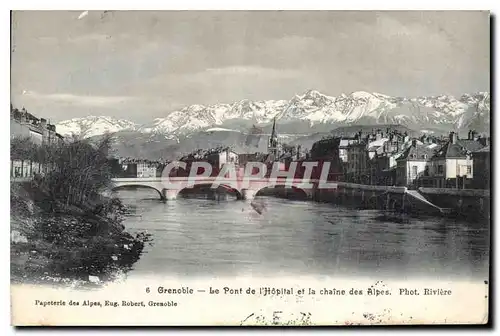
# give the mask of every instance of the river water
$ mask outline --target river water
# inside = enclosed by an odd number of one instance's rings
[[[378,210],[355,210],[340,205],[281,199],[272,197],[257,197],[255,201],[263,211],[259,214],[248,201],[195,199],[182,198],[164,203],[159,200],[157,192],[144,189],[120,191],[116,193],[131,210],[123,224],[130,233],[148,230],[153,240],[129,274],[131,276],[156,275],[161,274],[175,276],[257,276],[261,277],[286,275],[339,276],[353,276],[445,279],[487,279],[489,260],[489,223],[474,223],[434,217],[406,218],[399,220],[383,218]]]

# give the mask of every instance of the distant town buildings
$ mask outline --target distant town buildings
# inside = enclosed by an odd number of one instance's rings
[[[423,186],[427,187],[448,188],[486,188],[489,184],[490,168],[489,145],[489,138],[482,137],[472,130],[468,132],[467,138],[459,138],[457,133],[451,132],[447,138],[423,135],[419,138],[410,138],[407,134],[389,130],[384,134],[379,130],[368,134],[358,133],[355,138],[347,139],[339,138],[339,158],[345,165],[344,180],[348,182],[371,184],[405,186],[412,188]],[[330,151],[335,154],[335,149]],[[329,140],[333,144],[337,142]]]
[[[159,177],[164,166],[164,164],[158,161],[154,161],[143,159],[121,158],[117,159],[110,159],[109,163],[112,169],[112,172],[115,177],[121,177],[130,178],[134,177],[147,178]]]
[[[428,165],[430,176],[429,180],[433,181],[432,185],[439,188],[444,188],[448,187],[455,188],[466,188],[468,184],[472,181],[473,175],[473,167],[472,152],[480,149],[484,147],[475,137],[475,132],[469,132],[468,139],[459,139],[458,134],[452,131],[449,136],[449,140],[441,147],[432,156]]]
[[[28,112],[23,108],[20,110],[11,106],[10,122],[11,134],[11,138],[17,137],[22,138],[30,138],[32,142],[38,145],[55,143],[63,140],[63,136],[57,133],[55,125],[48,123],[46,119],[42,118],[38,118]]]
[[[411,146],[404,150],[401,155],[398,156],[396,160],[396,178],[395,185],[399,185],[412,186],[416,181],[420,181],[430,176],[429,161],[434,156],[434,149],[416,139],[412,139]],[[424,184],[423,186],[428,186]]]
[[[314,143],[311,149],[310,155],[315,158],[330,159],[339,158],[341,161],[344,157],[343,163],[347,161],[347,144],[345,143],[345,139],[334,137],[323,139]],[[341,145],[344,140],[344,146]]]
[[[139,162],[134,165],[135,167],[137,177],[143,177],[147,178],[148,177],[156,177],[157,169],[158,168],[156,165],[152,165],[146,162]]]
[[[26,140],[35,146],[48,145],[63,141],[64,137],[57,133],[55,125],[48,123],[46,119],[36,117],[30,113],[24,108],[20,110],[11,105],[10,118],[10,132],[11,140],[16,139],[21,141]],[[42,173],[43,169],[41,163],[31,159],[27,159],[27,156],[34,157],[33,153],[28,153],[11,153],[11,177],[25,178],[34,176],[35,174]]]
[[[186,169],[177,169],[171,173],[177,176],[187,176],[194,162],[201,161],[209,163],[212,168],[212,175],[217,175],[226,163],[235,165],[239,174],[247,162],[263,162],[268,166],[267,177],[271,173],[271,169],[278,161],[280,170],[288,170],[292,162],[298,161],[295,177],[300,178],[305,172],[301,162],[316,162],[317,166],[313,168],[311,178],[319,178],[324,164],[329,164],[328,181],[340,181],[363,184],[374,185],[405,186],[409,188],[428,187],[440,188],[483,189],[489,188],[490,180],[490,149],[489,138],[480,136],[473,130],[469,131],[466,138],[460,138],[458,133],[452,132],[447,136],[433,136],[426,133],[419,137],[411,136],[406,132],[388,128],[384,130],[374,129],[370,132],[359,132],[346,136],[332,136],[315,142],[309,152],[296,145],[279,144],[276,121],[274,121],[271,135],[268,142],[268,153],[239,153],[230,147],[219,147],[206,150],[202,148],[179,159],[186,163]],[[121,162],[125,176],[146,177],[161,176],[161,172],[166,163],[136,160],[132,162]]]
[[[452,131],[447,138],[423,135],[419,138],[411,138],[408,134],[388,129],[384,132],[377,130],[367,134],[359,132],[353,137],[333,137],[316,142],[313,146],[311,152],[311,160],[327,158],[334,164],[341,161],[343,168],[343,180],[347,182],[366,184],[405,186],[413,188],[422,186],[444,188],[484,188],[489,185],[490,168],[489,149],[489,138],[482,138],[474,131],[469,131],[467,138],[459,138],[458,134]]]
[[[347,147],[347,159],[345,173],[345,177],[346,179],[355,183],[370,184],[369,155],[368,156],[367,143],[362,139],[358,139],[358,141],[352,144]]]
[[[206,159],[212,166],[213,167],[217,167],[215,168],[220,169],[222,168],[224,164],[231,164],[238,165],[239,159],[239,155],[229,147],[225,148],[211,153],[207,155]]]

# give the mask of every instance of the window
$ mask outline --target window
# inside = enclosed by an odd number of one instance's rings
[[[417,175],[418,171],[418,167],[416,166],[412,166],[412,176],[416,177],[415,176]]]
[[[469,165],[468,164],[466,168],[467,170],[467,174],[471,174],[471,166]]]
[[[426,166],[424,172],[424,176],[429,176],[429,166]]]
[[[442,165],[438,165],[438,174],[443,174],[444,172],[444,166]]]

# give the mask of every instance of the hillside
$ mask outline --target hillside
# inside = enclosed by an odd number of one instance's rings
[[[121,131],[113,134],[112,153],[117,156],[153,160],[173,160],[199,149],[208,149],[220,146],[230,146],[240,153],[267,152],[268,134],[252,137],[246,133],[222,129],[209,129],[211,130],[197,132],[175,139],[168,139],[158,134],[146,134],[135,131]],[[407,131],[411,136],[419,133],[400,125],[379,125],[379,127],[359,125],[355,126],[345,126],[326,132],[316,132],[308,135],[298,134],[287,134],[279,133],[280,142],[295,145],[300,145],[305,149],[310,149],[314,142],[328,136],[352,136],[359,131],[368,132],[378,128],[384,129],[389,128],[403,132]],[[97,136],[90,139],[98,140],[102,136]]]

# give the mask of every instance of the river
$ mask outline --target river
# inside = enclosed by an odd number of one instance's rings
[[[283,275],[352,276],[448,279],[488,279],[490,231],[488,223],[471,223],[449,219],[432,217],[406,218],[403,222],[381,218],[379,210],[355,210],[340,205],[281,199],[272,197],[257,197],[256,202],[263,205],[264,211],[260,214],[247,201],[195,199],[182,198],[164,203],[159,200],[156,192],[145,189],[120,191],[116,193],[131,210],[123,224],[129,232],[148,230],[153,240],[130,272],[128,276],[156,275],[160,273],[173,276],[216,276],[249,275],[262,277]]]

